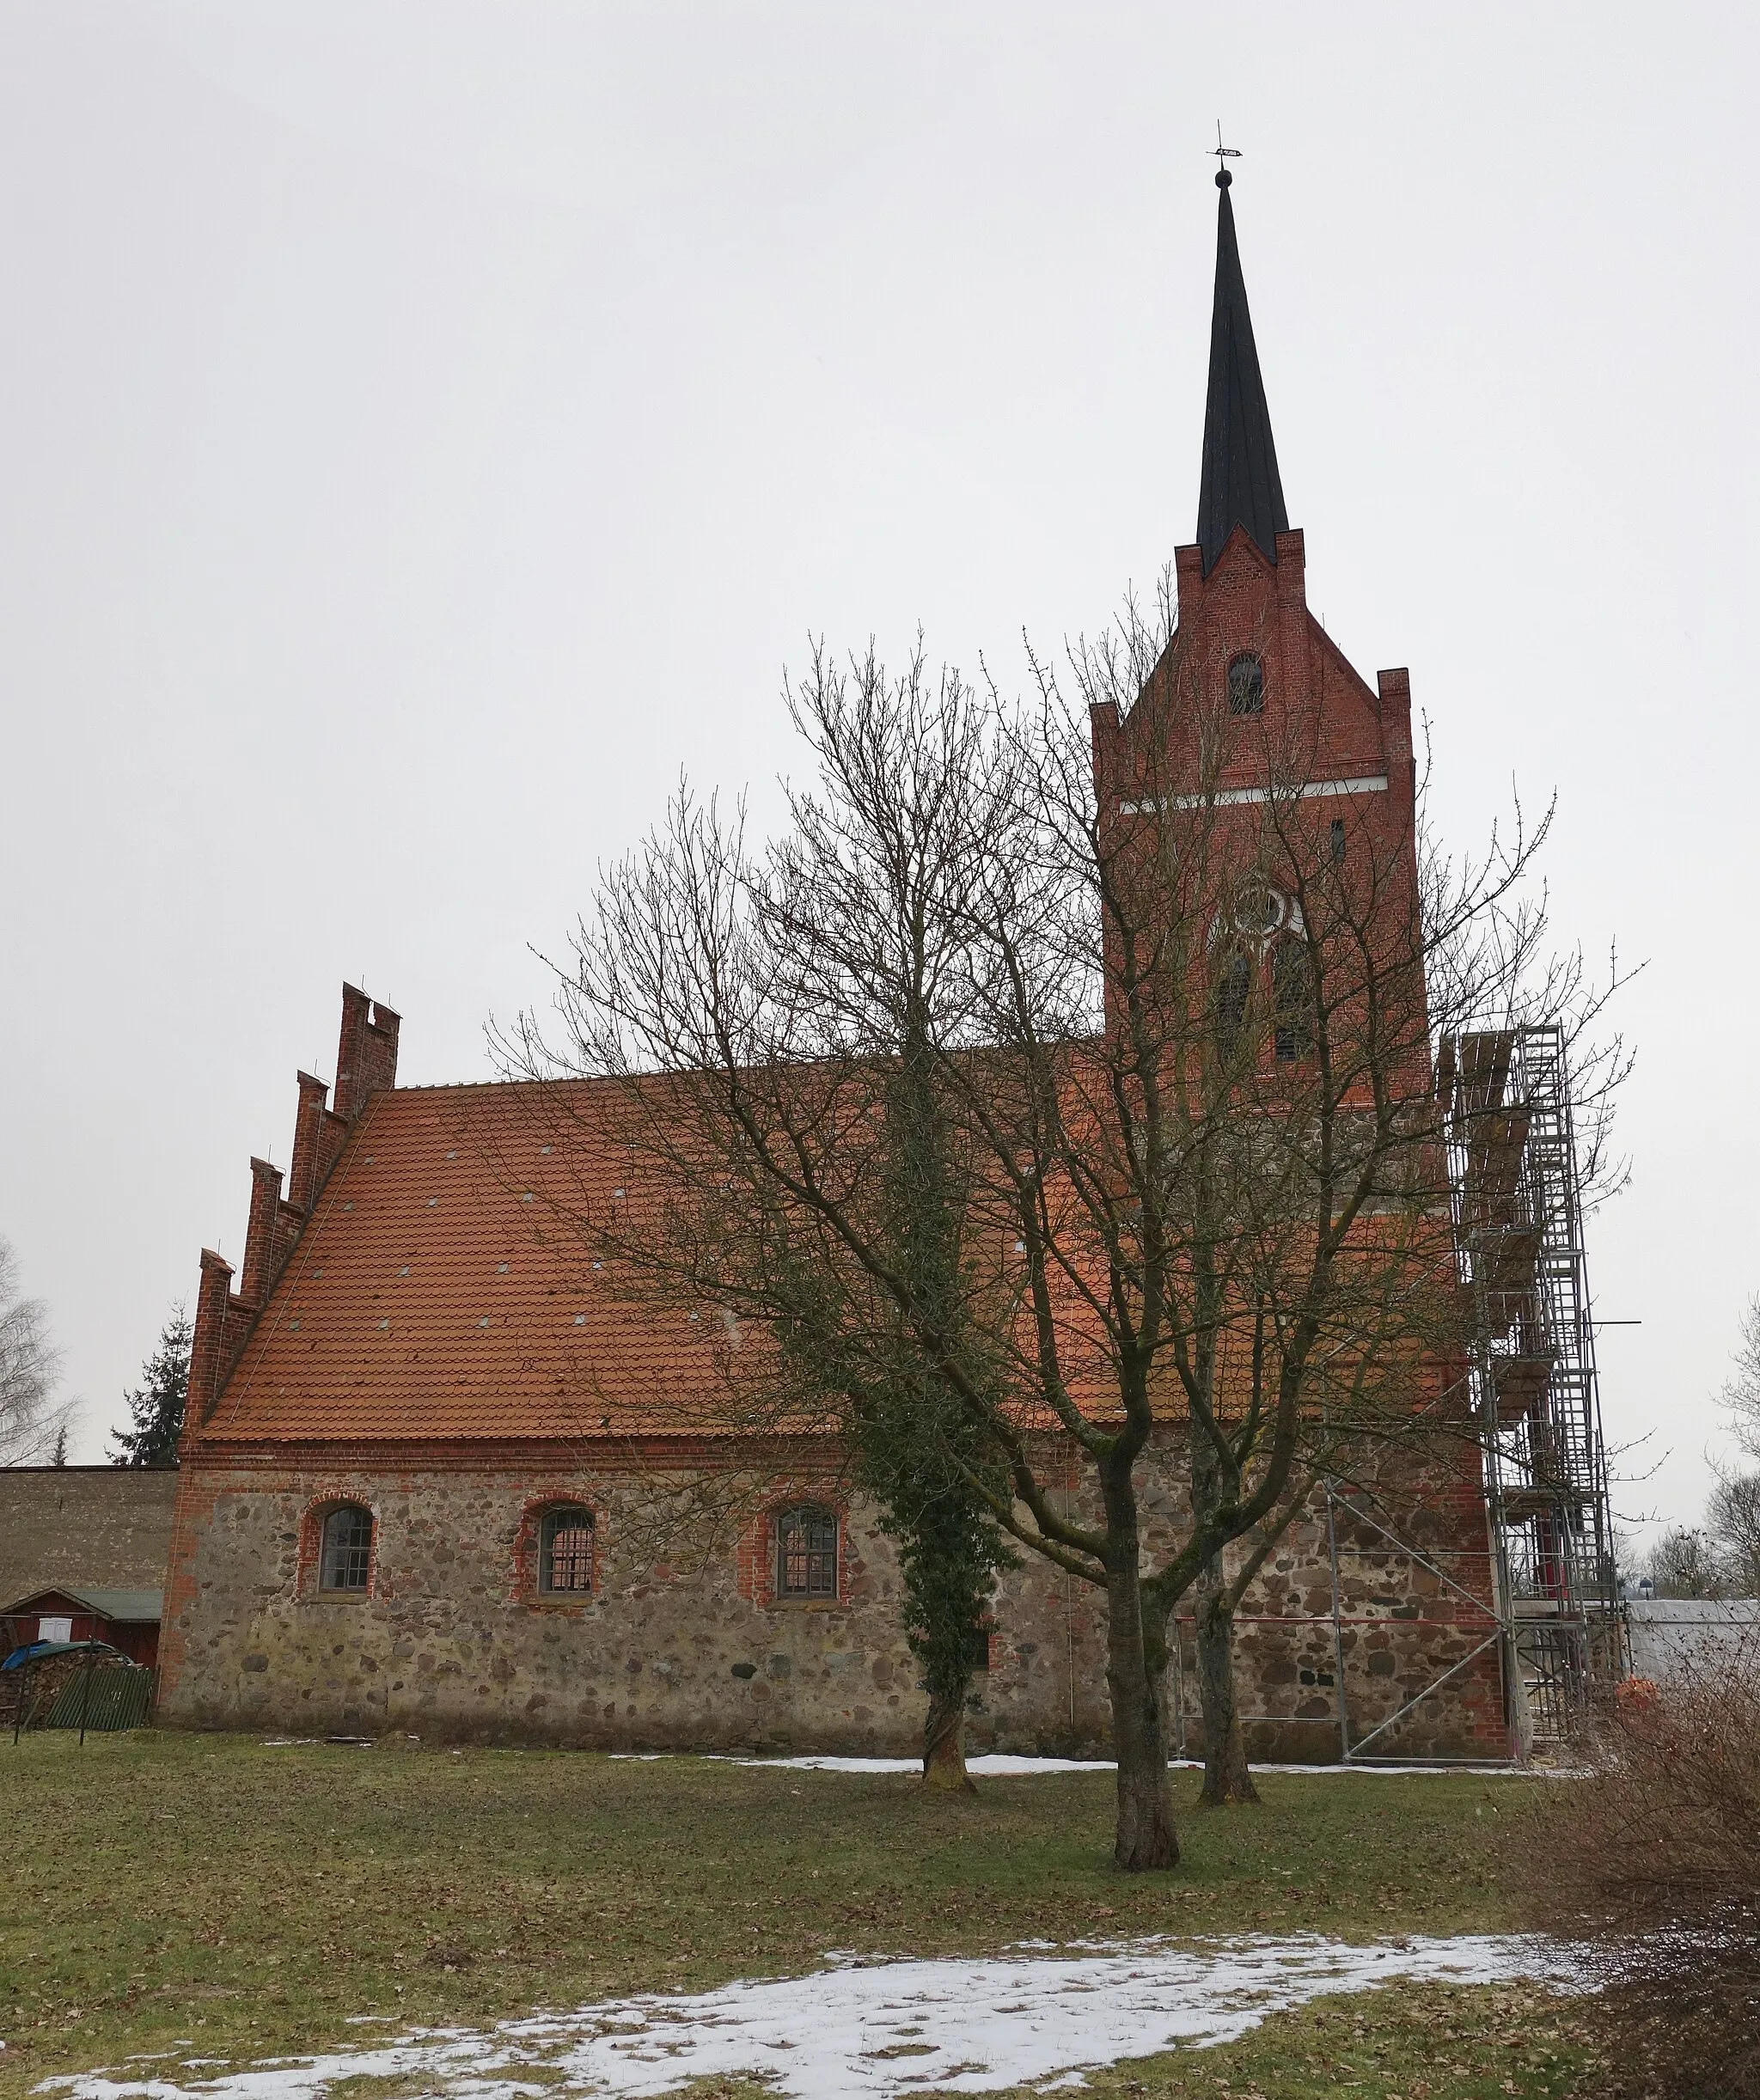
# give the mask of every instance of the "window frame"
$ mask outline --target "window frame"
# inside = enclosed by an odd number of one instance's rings
[[[824,1604],[841,1602],[841,1557],[843,1526],[840,1511],[825,1502],[805,1501],[787,1505],[777,1512],[773,1522],[773,1590],[776,1602],[790,1604]],[[829,1541],[809,1541],[795,1550],[804,1565],[803,1586],[792,1587],[789,1582],[790,1532],[815,1520],[829,1528]],[[828,1587],[814,1587],[816,1571],[821,1578],[828,1578]]]
[[[317,1514],[315,1592],[321,1596],[342,1598],[363,1597],[370,1595],[376,1558],[377,1518],[371,1506],[349,1499],[331,1503]],[[356,1541],[345,1547],[333,1543],[333,1529],[345,1518],[364,1520],[365,1529],[364,1544],[357,1533]],[[333,1578],[345,1553],[351,1566],[358,1565],[359,1581],[339,1581]]]
[[[538,1597],[568,1602],[590,1601],[596,1593],[596,1519],[591,1508],[582,1502],[549,1504],[536,1512],[535,1592]],[[553,1580],[555,1534],[564,1518],[581,1520],[569,1529],[585,1532],[585,1582],[557,1586]]]

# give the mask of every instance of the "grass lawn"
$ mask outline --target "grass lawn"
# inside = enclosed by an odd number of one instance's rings
[[[360,2039],[351,2014],[467,2024],[636,1990],[699,1988],[736,1976],[803,1974],[832,1947],[867,1954],[987,1953],[1025,1940],[1317,1931],[1354,1939],[1510,1926],[1494,1862],[1525,1783],[1471,1777],[1270,1776],[1262,1810],[1199,1813],[1195,1774],[1176,1775],[1187,1861],[1174,1876],[1125,1877],[1110,1865],[1111,1774],[988,1780],[974,1799],[925,1794],[909,1777],[822,1773],[686,1760],[620,1761],[577,1754],[362,1750],[150,1732],[87,1740],[57,1731],[0,1745],[6,1857],[0,1938],[0,2095],[19,2094],[46,2075],[175,2048],[235,2060]],[[1593,2092],[1571,2008],[1512,1993],[1408,1987],[1316,2003],[1225,2048],[1185,2052],[1096,2075],[1098,2093],[1298,2100],[1358,2085],[1378,2100]]]

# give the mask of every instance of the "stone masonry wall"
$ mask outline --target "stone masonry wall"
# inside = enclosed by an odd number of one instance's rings
[[[1510,1753],[1500,1645],[1491,1601],[1488,1530],[1476,1484],[1446,1473],[1379,1485],[1379,1493],[1340,1490],[1329,1516],[1323,1494],[1317,1496],[1250,1590],[1237,1623],[1237,1651],[1250,1755],[1269,1761],[1330,1762],[1346,1751],[1382,1758],[1506,1758]],[[1190,1621],[1184,1621],[1172,1687],[1174,1743],[1201,1754]]]
[[[697,1537],[655,1566],[641,1512],[651,1505],[651,1477],[575,1459],[384,1462],[215,1462],[185,1465],[162,1649],[161,1721],[176,1725],[636,1749],[719,1749],[907,1755],[920,1748],[923,1700],[899,1626],[897,1563],[868,1511],[808,1481],[775,1496],[740,1538]],[[1339,1755],[1336,1659],[1342,1655],[1348,1725],[1355,1742],[1484,1638],[1489,1621],[1365,1525],[1341,1522],[1341,1622],[1335,1627],[1325,1512],[1320,1506],[1292,1531],[1251,1594],[1240,1633],[1244,1700],[1255,1755],[1319,1762]],[[1107,1736],[1103,1597],[1030,1554],[1002,1578],[969,1726],[970,1747],[1030,1753],[1103,1754]],[[1494,1646],[1372,1748],[1399,1755],[1503,1755],[1500,1682]],[[774,1517],[806,1499],[840,1507],[841,1566],[836,1602],[774,1598]],[[543,1506],[580,1501],[595,1511],[595,1588],[586,1602],[536,1595],[535,1529]],[[364,1503],[375,1514],[374,1561],[367,1595],[320,1593],[317,1541],[323,1512],[342,1499]],[[1431,1522],[1457,1550],[1483,1517],[1444,1501]],[[1171,1486],[1147,1493],[1150,1536],[1176,1514]],[[1176,1670],[1170,1690],[1196,1746],[1196,1719]]]

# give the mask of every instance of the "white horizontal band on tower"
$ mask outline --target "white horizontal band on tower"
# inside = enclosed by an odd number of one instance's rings
[[[1166,798],[1166,807],[1176,809],[1263,803],[1274,797],[1305,799],[1386,791],[1390,784],[1385,775],[1307,784],[1294,791],[1260,787],[1218,789],[1208,793],[1184,794]],[[1121,802],[1118,812],[1123,815],[1152,814],[1160,804],[1154,798],[1137,803]]]

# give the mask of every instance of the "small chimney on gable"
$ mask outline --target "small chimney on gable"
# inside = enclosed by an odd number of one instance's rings
[[[205,1425],[212,1413],[225,1371],[225,1332],[232,1269],[222,1256],[211,1249],[203,1248],[200,1260],[200,1279],[193,1322],[185,1425],[180,1444]]]
[[[1390,778],[1397,782],[1402,792],[1415,799],[1416,789],[1416,766],[1411,726],[1411,700],[1409,669],[1403,667],[1381,669],[1377,677],[1384,750]]]

